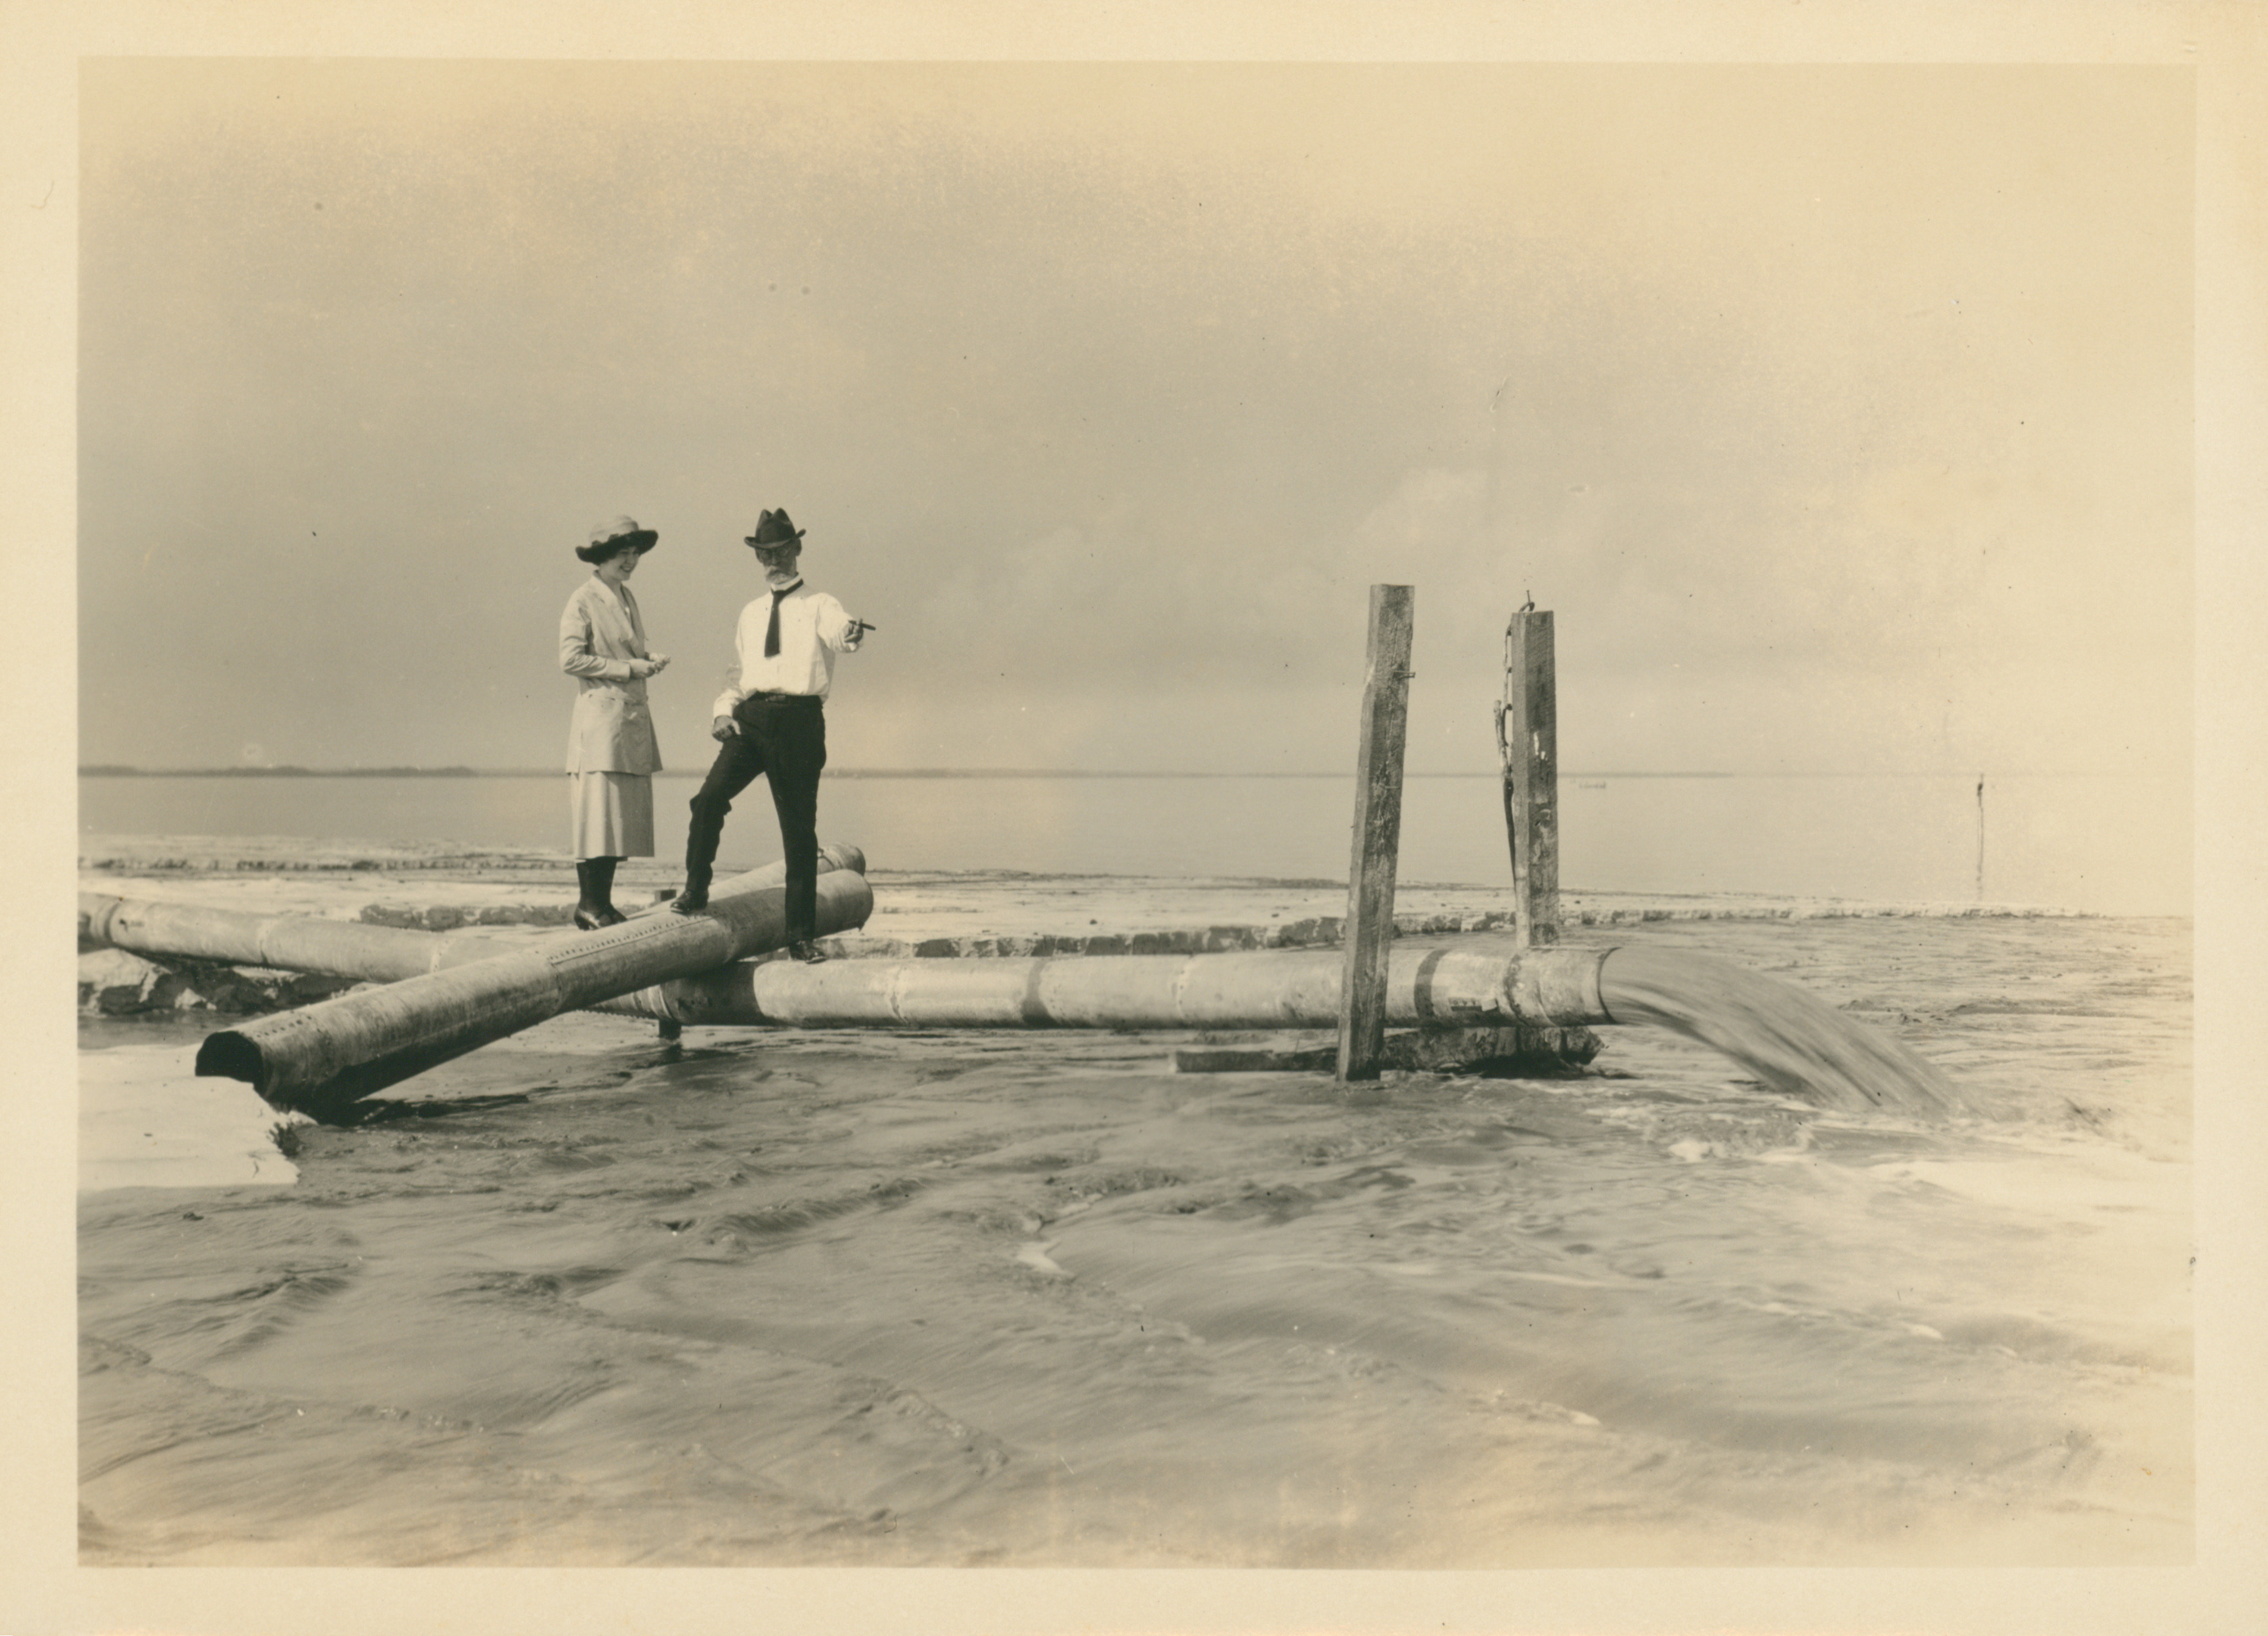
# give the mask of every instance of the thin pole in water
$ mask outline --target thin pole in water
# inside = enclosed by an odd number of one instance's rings
[[[1984,902],[1985,855],[1985,781],[1981,774],[1977,785],[1977,797],[1978,826],[1976,876],[1976,901],[1980,904]]]

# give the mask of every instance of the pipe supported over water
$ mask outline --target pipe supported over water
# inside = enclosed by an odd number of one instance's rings
[[[696,1025],[905,1028],[1322,1028],[1337,1026],[1344,970],[1342,953],[1327,950],[1160,955],[1086,955],[968,960],[858,960],[808,967],[779,962],[746,964],[683,978],[593,1007]],[[1394,949],[1388,963],[1386,1021],[1398,1027],[1573,1025],[1609,1021],[1598,987],[1602,951],[1571,948],[1517,949],[1498,940],[1491,947]]]
[[[209,1039],[199,1069],[260,1082],[263,1062],[277,1065],[261,1093],[277,1105],[333,1111],[425,1067],[571,1006],[698,1025],[862,1028],[1327,1028],[1336,1026],[1343,961],[1336,951],[1017,959],[836,962],[818,968],[718,958],[656,983],[642,966],[631,988],[611,968],[600,998],[557,1002],[557,978],[527,966],[534,985],[516,999],[507,984],[487,997],[491,1013],[465,1023],[455,1044],[422,1059],[411,1050],[367,1065],[282,1071],[285,1049],[268,1043],[292,1033],[295,1021],[374,997],[356,996]],[[1964,1110],[1960,1092],[1926,1059],[1794,986],[1698,955],[1643,947],[1510,949],[1494,947],[1395,950],[1389,962],[1388,1021],[1397,1027],[1570,1026],[1648,1023],[1683,1034],[1739,1062],[1771,1089],[1831,1108],[1900,1111],[1940,1117]],[[401,982],[497,958],[542,962],[608,933],[545,936],[534,948],[526,940],[468,938],[286,916],[261,916],[85,894],[80,898],[80,934],[144,952]],[[778,866],[737,878],[712,895],[712,907],[777,890]],[[857,848],[829,846],[823,868],[863,870]],[[650,910],[620,930],[682,923]]]
[[[1484,947],[1394,949],[1389,955],[1386,1022],[1403,1028],[1653,1024],[1695,1040],[1736,1062],[1771,1090],[1831,1109],[1944,1117],[1964,1111],[1962,1095],[1940,1071],[1889,1035],[1845,1014],[1800,987],[1705,956],[1641,947],[1512,947],[1493,939]],[[768,962],[703,973],[605,1003],[593,1009],[705,1025],[835,1028],[1207,1029],[1329,1028],[1336,1026],[1344,962],[1336,951],[977,960],[856,961],[811,968]]]
[[[651,912],[604,930],[545,939],[542,943],[349,995],[207,1036],[196,1058],[196,1073],[248,1081],[270,1105],[328,1118],[346,1116],[353,1102],[419,1072],[558,1014],[674,978],[714,969],[785,944],[784,888],[770,887],[713,895],[706,912],[690,917]],[[855,929],[872,913],[872,892],[861,874],[838,869],[819,876],[816,928],[823,935]]]

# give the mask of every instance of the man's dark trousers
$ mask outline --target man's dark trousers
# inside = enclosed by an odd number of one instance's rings
[[[791,943],[815,939],[817,857],[816,810],[818,790],[827,756],[822,705],[817,696],[750,697],[741,700],[733,713],[740,731],[723,741],[701,789],[692,800],[687,852],[687,889],[706,895],[725,820],[733,800],[758,775],[767,777],[779,823],[785,862],[785,932]]]

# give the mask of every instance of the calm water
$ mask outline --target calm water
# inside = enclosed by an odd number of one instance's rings
[[[2116,914],[2188,914],[2190,907],[2189,790],[2176,783],[2105,777],[1988,777],[1981,814],[1974,777],[1742,777],[1565,778],[1561,786],[1562,883],[1571,890],[1668,894],[1729,892],[1885,901],[2024,904]],[[821,836],[856,841],[879,868],[1345,879],[1354,790],[1351,777],[838,777],[822,786]],[[81,831],[102,834],[261,835],[455,842],[472,846],[556,850],[565,845],[564,777],[457,778],[88,778],[79,781]],[[1484,883],[1511,879],[1498,783],[1493,777],[1411,778],[1406,785],[1400,873],[1405,881]],[[761,784],[743,797],[726,831],[723,864],[751,868],[778,855],[769,800]],[[680,853],[695,777],[667,774],[656,781],[658,843],[665,857]]]

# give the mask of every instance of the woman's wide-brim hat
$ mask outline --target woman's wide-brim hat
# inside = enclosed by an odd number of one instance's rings
[[[575,549],[577,556],[586,562],[596,563],[624,548],[634,549],[642,554],[653,549],[658,542],[658,531],[643,527],[632,518],[623,514],[592,527],[589,544]]]
[[[784,508],[762,512],[755,533],[745,538],[745,543],[752,548],[762,549],[787,545],[799,542],[806,531],[794,527]]]

